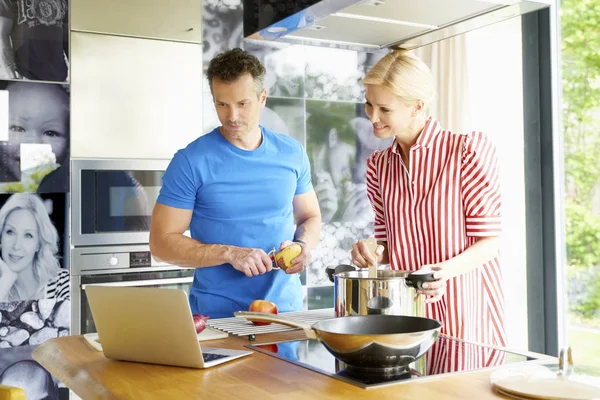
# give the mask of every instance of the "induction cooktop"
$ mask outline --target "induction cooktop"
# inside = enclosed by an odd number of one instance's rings
[[[336,359],[319,341],[312,339],[294,340],[252,345],[246,345],[246,347],[354,385],[366,389],[388,386],[452,374],[462,373],[510,364],[524,362],[537,359],[531,357],[501,349],[470,343],[440,335],[434,345],[423,357],[406,367],[396,368],[392,371],[378,371],[353,368]]]

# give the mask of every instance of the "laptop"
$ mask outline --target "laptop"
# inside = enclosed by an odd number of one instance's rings
[[[217,348],[206,348],[202,349],[198,340],[186,292],[179,289],[86,285],[85,291],[104,354],[109,359],[195,368],[207,368],[249,355],[251,351]]]

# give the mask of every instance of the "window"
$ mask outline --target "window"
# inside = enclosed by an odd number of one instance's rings
[[[600,37],[596,24],[600,16],[600,0],[562,0],[560,14],[561,36],[562,114],[565,166],[565,205],[567,256],[568,340],[573,349],[575,363],[600,366],[600,164],[597,159],[600,153]]]

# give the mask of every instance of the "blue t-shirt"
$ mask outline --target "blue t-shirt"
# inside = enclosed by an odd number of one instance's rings
[[[190,225],[191,237],[205,244],[222,244],[250,248],[261,248],[267,253],[274,248],[278,251],[281,241],[294,239],[295,225],[293,214],[293,197],[312,190],[310,167],[307,155],[299,141],[290,137],[272,132],[261,126],[263,140],[260,146],[252,151],[243,150],[233,145],[223,137],[218,128],[196,140],[175,154],[163,177],[163,184],[157,202],[171,207],[194,210]],[[250,277],[236,270],[229,263],[216,266],[196,269],[190,296],[190,303],[193,313],[208,315],[213,318],[230,317],[236,311],[247,310],[253,300],[264,299],[275,302],[280,312],[302,310],[302,292],[298,274],[289,275],[280,270],[274,270],[266,274]]]

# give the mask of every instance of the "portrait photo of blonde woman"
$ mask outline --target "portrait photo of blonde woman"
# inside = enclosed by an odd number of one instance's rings
[[[9,197],[0,209],[0,302],[11,302],[38,299],[53,299],[57,301],[69,299],[69,277],[68,270],[61,268],[59,251],[60,235],[48,212],[55,211],[59,214],[64,214],[64,210],[57,211],[61,207],[50,200],[43,200],[39,195],[32,193],[15,193]]]

